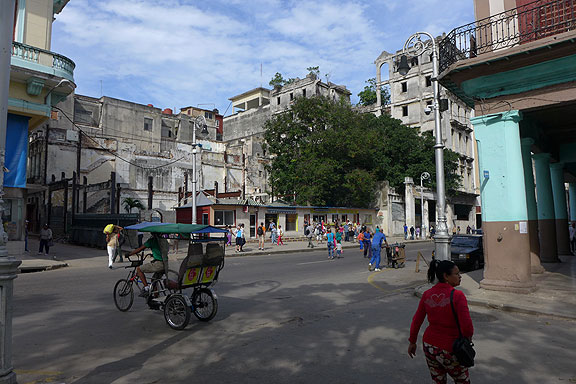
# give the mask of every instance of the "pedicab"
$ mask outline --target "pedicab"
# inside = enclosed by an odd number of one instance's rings
[[[225,246],[227,230],[221,229],[209,225],[189,224],[143,223],[125,227],[126,230],[136,230],[140,232],[147,232],[157,237],[164,263],[164,271],[155,273],[152,277],[148,295],[143,295],[144,285],[136,273],[136,268],[143,264],[145,259],[151,255],[142,253],[130,257],[139,256],[136,261],[125,255],[131,264],[124,268],[130,269],[127,277],[118,281],[114,288],[114,299],[116,307],[121,311],[129,311],[134,301],[134,285],[145,298],[150,309],[163,310],[165,320],[170,327],[177,330],[183,329],[188,325],[192,312],[199,321],[209,321],[215,317],[218,307],[218,299],[212,287],[216,282],[220,272],[224,266]],[[183,238],[190,240],[186,257],[180,262],[177,272],[169,268],[168,255],[169,247],[165,235],[179,235]]]

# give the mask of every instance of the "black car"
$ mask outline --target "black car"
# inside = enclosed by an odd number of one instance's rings
[[[474,271],[484,265],[484,260],[482,235],[453,235],[451,242],[451,260],[460,266],[463,266]]]

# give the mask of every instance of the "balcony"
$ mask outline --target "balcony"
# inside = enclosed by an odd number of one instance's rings
[[[576,0],[539,0],[524,5],[457,28],[451,31],[439,44],[440,74],[457,62],[478,57],[484,54],[510,48],[567,32],[576,30]]]
[[[11,64],[20,67],[55,76],[74,82],[73,74],[75,67],[75,63],[66,57],[46,50],[17,42],[13,42]]]

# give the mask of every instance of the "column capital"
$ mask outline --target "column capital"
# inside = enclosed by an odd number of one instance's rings
[[[516,123],[522,120],[523,116],[521,111],[517,110],[510,111],[499,113],[480,116],[475,117],[470,120],[473,125],[477,125],[479,124],[484,125],[488,125],[499,122],[506,121],[512,121]]]
[[[564,162],[557,162],[555,163],[550,163],[550,166],[551,170],[561,171],[564,167]]]
[[[533,157],[535,161],[549,161],[551,157],[551,154],[549,153],[539,153],[537,154],[533,154],[532,157]]]
[[[528,137],[526,138],[522,138],[521,140],[521,144],[523,147],[526,146],[531,146],[535,143],[534,139]]]

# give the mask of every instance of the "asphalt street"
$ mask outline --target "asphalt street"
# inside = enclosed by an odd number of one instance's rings
[[[328,261],[325,249],[313,252],[228,258],[215,289],[219,299],[219,312],[211,322],[201,324],[193,317],[185,331],[174,331],[168,327],[161,311],[149,310],[139,297],[130,311],[122,313],[115,308],[112,295],[113,284],[127,273],[124,269],[108,270],[104,256],[78,255],[77,259],[67,261],[70,267],[57,270],[19,275],[15,282],[13,363],[20,383],[189,383],[429,383],[430,379],[421,349],[414,360],[406,355],[409,325],[419,299],[413,296],[413,288],[425,281],[425,272],[414,273],[414,260],[418,250],[430,255],[433,244],[408,244],[407,253],[410,261],[405,269],[370,272],[359,250],[346,250],[342,259]],[[472,307],[478,365],[471,370],[472,383],[576,383],[574,321],[507,313],[483,308]]]

